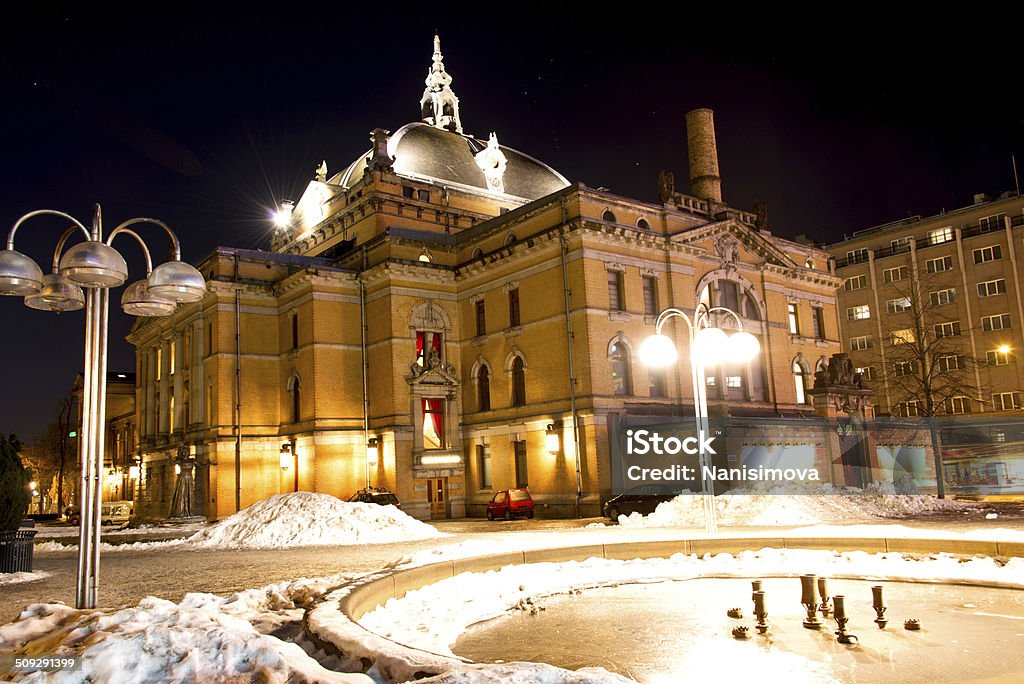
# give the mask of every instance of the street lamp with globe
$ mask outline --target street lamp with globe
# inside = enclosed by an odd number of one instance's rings
[[[760,342],[754,335],[743,330],[742,320],[737,313],[726,307],[716,306],[712,308],[701,302],[691,316],[676,308],[669,308],[662,311],[656,321],[655,333],[644,340],[639,349],[639,355],[642,362],[649,367],[663,368],[675,363],[679,357],[675,342],[661,332],[665,324],[672,317],[681,318],[687,326],[689,340],[691,375],[693,386],[696,433],[708,435],[709,431],[705,367],[717,365],[725,361],[744,363],[750,361],[760,353]],[[698,456],[698,465],[701,473],[702,497],[706,533],[717,534],[717,515],[714,502],[714,480],[709,477],[707,455],[702,449]],[[716,312],[726,314],[735,320],[737,331],[730,334],[714,325],[713,316]]]

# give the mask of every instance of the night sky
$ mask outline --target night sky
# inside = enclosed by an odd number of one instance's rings
[[[912,25],[858,5],[832,8],[862,13],[828,20],[813,13],[753,15],[732,9],[713,16],[641,6],[629,17],[598,11],[593,5],[544,5],[422,3],[353,11],[350,3],[280,4],[273,12],[149,3],[119,4],[118,10],[55,6],[5,11],[0,48],[3,195],[0,210],[4,236],[19,215],[38,208],[60,209],[88,222],[94,202],[102,203],[107,231],[129,217],[152,216],[168,222],[182,238],[185,259],[196,263],[217,245],[268,248],[270,208],[280,199],[297,199],[322,158],[333,174],[368,149],[368,132],[415,121],[437,28],[466,131],[480,138],[495,130],[501,142],[545,161],[568,178],[641,200],[656,201],[658,170],[674,169],[679,191],[687,190],[684,113],[699,106],[715,109],[724,200],[748,210],[756,198],[766,199],[774,232],[789,237],[803,233],[820,242],[911,214],[928,215],[969,204],[975,191],[996,195],[1014,187],[1012,153],[1024,171],[1021,42],[1009,20],[977,11]],[[83,313],[55,315],[26,309],[19,298],[2,298],[0,304],[6,334],[0,344],[0,429],[30,439],[54,419],[56,402],[82,367]],[[64,225],[37,218],[20,231],[15,244],[48,271],[54,245]],[[110,330],[110,370],[133,370],[133,349],[123,339],[132,322],[117,309]],[[116,244],[128,259],[131,281],[143,276],[138,248],[127,240]],[[158,261],[164,257],[162,233],[151,227],[145,234]],[[122,291],[112,294],[112,312]]]

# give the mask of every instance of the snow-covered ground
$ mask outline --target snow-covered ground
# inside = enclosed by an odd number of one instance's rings
[[[298,546],[375,544],[436,538],[445,536],[433,527],[411,517],[395,507],[357,502],[345,502],[327,494],[297,492],[268,497],[213,525],[201,529],[186,539],[118,544],[101,543],[101,552],[117,552],[161,549],[185,546],[192,548],[255,549],[290,548]],[[35,552],[77,551],[77,546],[48,541],[35,544]]]
[[[828,551],[764,549],[756,551],[700,557],[680,554],[667,558],[622,561],[593,558],[581,562],[547,563],[507,566],[498,571],[460,574],[406,594],[361,617],[360,624],[375,633],[398,642],[441,655],[453,656],[450,647],[470,625],[516,610],[534,610],[539,600],[545,596],[625,583],[644,583],[692,579],[703,576],[758,577],[794,575],[794,569],[827,577],[862,577],[881,580],[914,580],[934,582],[974,582],[1024,589],[1024,558],[1014,558],[1003,564],[991,558],[964,558],[942,554],[922,558],[897,554],[839,553]]]
[[[975,508],[977,504],[937,498],[926,495],[899,495],[891,483],[874,483],[863,489],[847,488],[833,488],[831,484],[784,485],[745,490],[736,490],[714,498],[719,524],[730,526],[785,526],[897,517],[936,511],[951,511]],[[625,527],[698,527],[704,524],[703,496],[684,494],[661,504],[648,517],[637,513],[619,516],[618,523]]]
[[[0,573],[0,586],[10,585],[36,581],[46,578],[50,573],[38,571],[39,572],[26,572]]]

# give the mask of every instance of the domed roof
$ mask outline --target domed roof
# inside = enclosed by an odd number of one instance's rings
[[[486,177],[475,157],[488,148],[488,143],[468,136],[443,130],[421,122],[414,122],[401,127],[388,140],[388,154],[392,157],[394,172],[406,177],[440,185],[459,185],[492,193]],[[530,200],[538,199],[567,186],[569,182],[559,173],[545,164],[516,150],[498,144],[506,162],[502,179],[504,194]],[[342,175],[341,184],[348,186],[351,179],[360,178],[367,162],[364,156],[356,160]]]

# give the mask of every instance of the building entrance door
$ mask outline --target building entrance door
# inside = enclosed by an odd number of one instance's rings
[[[447,506],[447,494],[448,478],[434,478],[427,481],[427,496],[430,507],[431,519],[442,519],[448,517]]]

